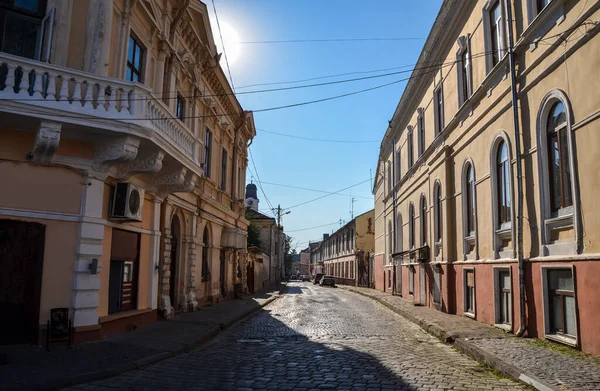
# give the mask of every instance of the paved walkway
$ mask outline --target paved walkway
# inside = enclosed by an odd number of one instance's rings
[[[453,343],[456,348],[483,363],[511,377],[525,382],[541,390],[600,390],[600,360],[570,348],[540,340],[519,338],[493,327],[465,317],[447,314],[427,307],[417,306],[400,297],[367,288],[340,286],[345,289],[372,298],[421,327],[431,334],[448,343]]]
[[[0,354],[7,354],[7,363],[0,366],[0,389],[54,389],[115,375],[127,371],[145,366],[189,351],[214,337],[222,330],[278,298],[278,292],[255,294],[240,300],[231,300],[222,302],[214,306],[203,308],[197,312],[181,314],[171,321],[163,321],[129,332],[95,342],[77,345],[71,350],[58,346],[52,347],[50,352],[35,346],[0,346]]]

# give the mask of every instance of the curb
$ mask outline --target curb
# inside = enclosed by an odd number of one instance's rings
[[[371,296],[350,287],[343,286],[342,288],[348,291],[371,299],[375,301],[422,328],[428,333],[446,343],[454,346],[462,353],[481,363],[486,365],[517,381],[531,386],[540,391],[561,391],[560,389],[549,384],[533,375],[524,373],[518,368],[511,364],[488,353],[465,339],[458,338],[437,325],[429,323],[422,319],[416,317],[396,307],[377,297]]]
[[[45,382],[42,384],[28,385],[21,387],[6,388],[6,390],[54,390],[92,381],[99,380],[111,377],[127,372],[145,367],[150,365],[191,351],[208,342],[237,322],[249,317],[277,299],[285,288],[285,284],[282,289],[259,306],[244,313],[228,322],[215,327],[197,340],[178,349],[159,353],[131,362],[98,371],[85,373],[60,379]]]

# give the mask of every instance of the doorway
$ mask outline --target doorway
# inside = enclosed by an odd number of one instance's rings
[[[42,279],[45,237],[45,226],[41,224],[12,220],[0,220],[0,311],[2,318],[0,325],[0,345],[31,343],[37,343]]]
[[[254,285],[255,281],[254,274],[254,262],[248,262],[247,266],[246,277],[248,290],[250,294],[254,294]]]
[[[169,294],[171,302],[171,306],[177,310],[177,291],[178,293],[177,285],[178,281],[177,277],[177,273],[179,261],[180,231],[180,222],[178,216],[173,216],[171,227],[171,242],[170,265],[169,290]]]
[[[137,296],[140,234],[123,230],[113,229],[112,235],[111,254],[109,277],[109,314],[125,311],[133,310],[137,308]]]

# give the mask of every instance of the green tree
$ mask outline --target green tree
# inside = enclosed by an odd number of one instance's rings
[[[286,234],[285,236],[284,249],[284,267],[287,275],[291,274],[292,264],[292,257],[295,253],[296,255],[296,250],[291,248],[292,244],[292,237]]]
[[[250,223],[248,227],[248,246],[254,246],[259,248],[263,250],[261,241],[260,240],[260,231],[259,227],[255,224],[254,223]]]

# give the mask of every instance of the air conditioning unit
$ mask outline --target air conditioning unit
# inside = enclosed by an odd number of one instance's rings
[[[142,221],[142,213],[144,197],[144,190],[130,183],[121,182],[116,184],[113,197],[111,210],[110,208],[111,219],[126,221]]]

